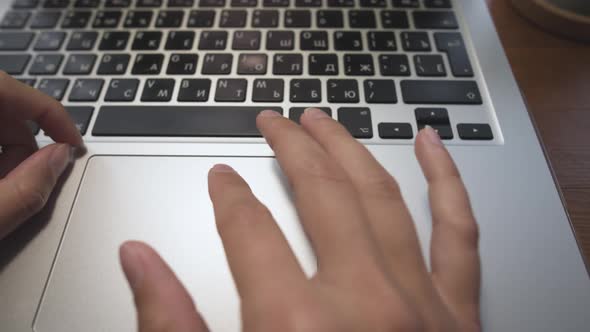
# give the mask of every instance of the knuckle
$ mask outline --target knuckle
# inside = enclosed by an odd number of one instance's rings
[[[49,194],[37,186],[30,184],[19,182],[14,182],[13,186],[17,199],[19,203],[19,208],[22,214],[28,217],[40,211],[44,207],[48,200]]]
[[[296,173],[301,175],[302,178],[309,182],[313,182],[339,184],[350,184],[350,180],[343,170],[339,167],[335,165],[328,159],[319,157],[321,158],[312,158],[302,161],[297,167]]]
[[[235,204],[219,222],[219,229],[226,229],[234,227],[238,227],[247,226],[269,216],[270,212],[266,206],[258,202],[253,202],[249,200],[248,201],[244,200]]]
[[[383,174],[379,174],[367,177],[362,185],[368,193],[373,198],[390,200],[393,198],[397,199],[401,197],[401,193],[399,185],[395,179],[391,176]]]

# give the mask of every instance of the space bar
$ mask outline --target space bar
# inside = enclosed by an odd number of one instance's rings
[[[283,114],[282,107],[245,107],[223,106],[110,106],[105,106],[100,109],[92,132],[93,136],[161,136],[184,137],[261,137],[256,125],[256,117],[262,110],[272,110]]]

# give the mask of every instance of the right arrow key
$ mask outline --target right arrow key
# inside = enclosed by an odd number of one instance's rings
[[[475,124],[463,123],[457,125],[457,130],[459,135],[461,139],[466,140],[493,140],[493,134],[491,128],[488,124]]]

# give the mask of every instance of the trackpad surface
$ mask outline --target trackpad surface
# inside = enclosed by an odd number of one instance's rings
[[[240,329],[238,298],[217,231],[207,187],[207,173],[215,163],[227,163],[236,169],[248,182],[257,197],[269,207],[306,271],[311,274],[315,268],[315,261],[291,203],[286,183],[274,158],[95,156],[89,160],[44,297],[34,324],[35,331],[133,331],[137,326],[131,293],[119,264],[118,248],[124,241],[132,239],[144,241],[153,246],[171,266],[192,295],[212,331],[236,331]]]

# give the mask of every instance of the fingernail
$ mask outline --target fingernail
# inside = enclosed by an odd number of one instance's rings
[[[223,164],[216,164],[211,168],[211,172],[231,173],[235,173],[235,170],[231,167],[227,165]]]
[[[278,112],[270,110],[265,110],[261,112],[260,112],[259,116],[264,117],[276,117],[281,116]]]
[[[327,118],[329,117],[327,113],[319,109],[315,108],[308,108],[303,112],[307,114],[307,116],[313,119]]]
[[[443,144],[437,132],[430,126],[426,125],[423,130],[425,133],[426,137],[431,144],[439,146],[442,146]]]
[[[132,242],[125,242],[121,247],[120,252],[122,265],[126,276],[131,287],[135,290],[139,289],[143,280],[144,270],[141,254],[138,249],[137,245]]]
[[[55,176],[58,177],[65,171],[66,167],[70,164],[73,159],[71,149],[67,144],[61,144],[53,150],[49,158],[49,166]]]

